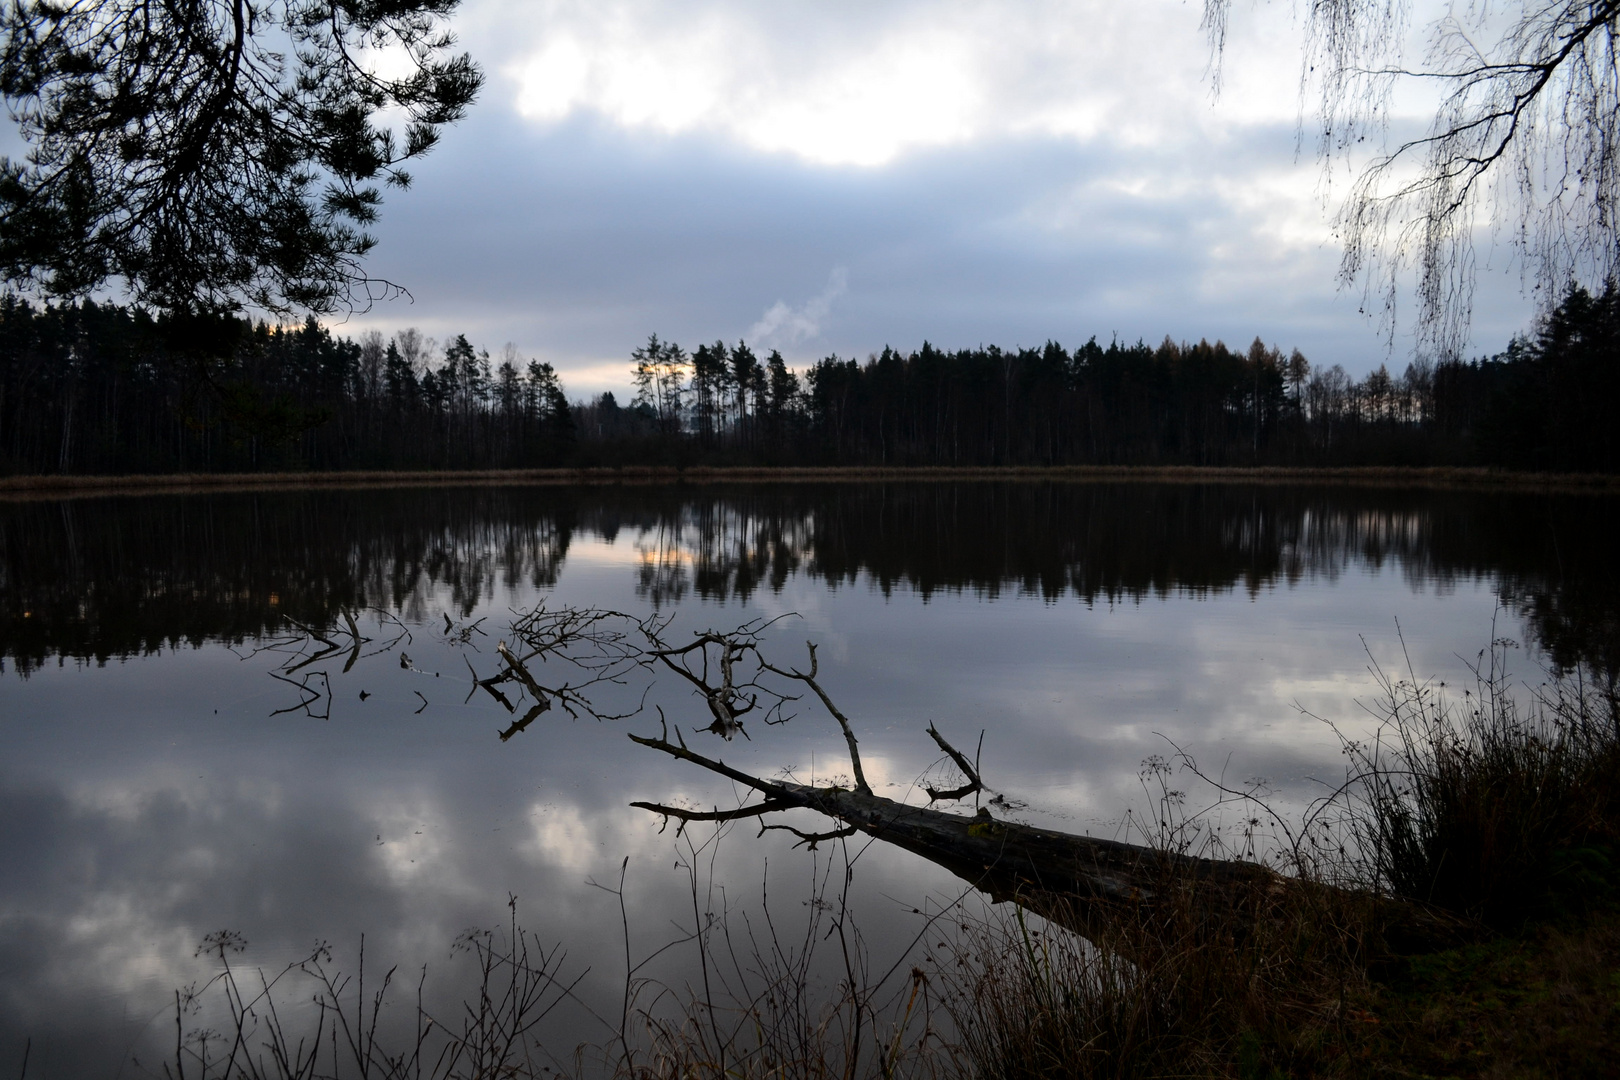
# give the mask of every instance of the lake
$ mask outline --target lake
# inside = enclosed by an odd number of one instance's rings
[[[27,1048],[30,1078],[152,1073],[174,1037],[174,992],[217,966],[196,951],[205,934],[229,928],[248,941],[239,963],[275,969],[327,940],[341,960],[364,938],[369,964],[428,965],[432,993],[457,997],[466,959],[450,947],[466,928],[504,925],[511,896],[524,925],[565,950],[580,1001],[548,1020],[547,1037],[564,1046],[609,1037],[588,1011],[617,1015],[627,936],[638,960],[692,925],[695,880],[704,910],[771,904],[794,919],[835,853],[741,821],[717,843],[695,825],[683,835],[631,801],[734,808],[747,793],[730,782],[632,743],[626,733],[657,734],[659,706],[694,748],[756,775],[823,779],[849,772],[838,726],[807,696],[783,725],[745,719],[745,737],[720,741],[702,700],[670,673],[639,668],[592,691],[606,721],[552,709],[503,740],[516,715],[473,683],[500,670],[496,647],[520,612],[578,606],[666,620],[665,641],[768,619],[763,648],[773,662],[802,666],[817,643],[820,681],[853,724],[874,790],[908,802],[956,775],[924,731],[930,723],[978,760],[997,815],[1110,837],[1149,805],[1140,763],[1182,752],[1236,784],[1262,778],[1279,811],[1295,811],[1345,775],[1338,735],[1368,728],[1374,665],[1464,685],[1479,651],[1502,638],[1515,672],[1533,684],[1547,664],[1620,670],[1620,595],[1612,549],[1620,503],[1614,496],[1382,487],[1035,481],[676,486],[365,488],[0,501],[0,1072],[16,1072]],[[960,881],[915,856],[879,845],[860,847],[848,901],[877,960],[904,952],[925,916],[962,895]],[[676,986],[692,977],[690,949],[672,948],[644,971]]]

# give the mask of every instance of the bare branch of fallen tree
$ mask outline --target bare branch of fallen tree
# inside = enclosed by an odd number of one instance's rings
[[[510,713],[516,713],[518,706],[499,689],[504,684],[515,684],[523,689],[518,698],[533,701],[524,716],[500,733],[503,742],[523,730],[539,716],[556,705],[576,719],[584,715],[601,721],[623,719],[641,712],[641,702],[625,712],[609,712],[598,704],[598,694],[610,686],[626,686],[629,674],[647,662],[638,640],[662,625],[656,617],[641,621],[627,614],[605,609],[546,608],[544,604],[511,623],[514,645],[500,639],[495,649],[504,667],[492,676],[480,677],[467,659],[475,693],[481,687]],[[534,671],[552,663],[576,674],[561,681],[552,681]]]
[[[523,717],[515,721],[507,728],[499,733],[499,737],[502,742],[508,741],[511,737],[524,731],[545,710],[542,705],[536,704],[528,710]]]
[[[320,643],[322,647],[310,655],[295,663],[290,663],[283,669],[286,674],[293,674],[305,667],[343,652],[343,646],[328,636],[326,629],[302,624],[288,617],[286,621],[312,640]]]
[[[508,713],[515,713],[515,707],[509,699],[497,688],[501,676],[495,676],[488,678],[480,678],[468,658],[464,654],[463,658],[471,676],[472,684],[464,704],[468,703],[480,688],[484,689],[502,705]]]
[[[505,641],[501,640],[497,645],[497,652],[507,664],[507,672],[524,686],[534,698],[539,708],[544,711],[550,708],[550,694],[536,682],[523,661],[510,651]]]
[[[940,790],[926,784],[924,788],[932,802],[957,800],[979,792],[983,789],[982,781],[977,771],[964,755],[945,740],[932,722],[926,730],[943,752],[947,754],[966,777],[967,783],[956,788]]]
[[[280,669],[285,674],[293,674],[317,662],[331,658],[347,650],[349,657],[342,670],[346,675],[360,659],[390,651],[402,641],[409,643],[412,634],[396,615],[384,609],[363,609],[376,616],[380,629],[391,624],[398,630],[393,637],[384,641],[375,649],[363,651],[374,639],[362,633],[356,616],[359,610],[341,609],[338,614],[345,626],[341,629],[334,618],[331,627],[308,625],[289,616],[283,616],[283,621],[296,632],[290,636],[269,639],[245,654],[238,654],[243,659],[249,659],[263,652],[292,653]],[[337,639],[344,633],[349,639],[347,644]],[[309,653],[313,643],[319,643],[319,647]]]
[[[827,693],[817,681],[818,663],[815,643],[806,641],[810,664],[810,672],[802,672],[796,669],[784,669],[762,662],[765,669],[784,677],[802,682],[813,690],[831,715],[836,719],[842,730],[849,752],[857,791],[870,795],[871,789],[864,774],[857,741],[850,721],[837,707]]]
[[[662,640],[662,627],[653,626],[644,633],[652,646],[647,655],[690,684],[704,700],[713,720],[705,730],[731,740],[736,733],[749,739],[741,718],[765,706],[762,716],[767,724],[782,722],[785,706],[796,699],[758,682],[758,675],[768,669],[759,651],[760,635],[779,619],[750,621],[732,632],[698,632],[693,641],[681,646],[671,646]],[[739,670],[751,661],[753,666],[752,675]],[[719,681],[714,681],[714,671],[718,671]]]
[[[301,700],[294,704],[274,711],[269,715],[276,716],[299,711],[313,719],[330,720],[332,696],[329,677],[325,671],[306,673],[299,681],[275,672],[270,673],[271,677],[294,687],[300,692]],[[311,683],[311,679],[320,679],[321,689],[317,690]],[[313,707],[322,701],[324,705],[320,710]]]
[[[643,801],[633,801],[630,805],[636,808],[645,809],[680,823],[677,834],[684,825],[693,822],[727,822],[756,817],[790,808],[785,804],[778,804],[768,800],[761,803],[729,810],[714,809],[709,811],[703,811]]]

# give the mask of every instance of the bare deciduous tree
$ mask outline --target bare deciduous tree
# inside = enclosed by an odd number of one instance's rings
[[[1355,176],[1333,220],[1342,247],[1340,284],[1360,286],[1392,342],[1403,281],[1415,274],[1413,323],[1419,352],[1454,358],[1466,347],[1475,281],[1474,239],[1487,226],[1512,244],[1524,280],[1548,309],[1561,298],[1570,281],[1602,282],[1620,271],[1620,179],[1614,160],[1620,137],[1620,0],[1527,0],[1502,6],[1475,0],[1453,6],[1429,27],[1427,53],[1421,66],[1407,66],[1402,49],[1410,28],[1410,5],[1399,0],[1311,0],[1305,7],[1306,44],[1301,74],[1302,99],[1313,97],[1318,151],[1329,185],[1339,166],[1354,166]],[[1402,133],[1391,106],[1397,87],[1431,87],[1436,94],[1434,118],[1422,135]],[[1205,0],[1204,23],[1219,65],[1232,0]]]

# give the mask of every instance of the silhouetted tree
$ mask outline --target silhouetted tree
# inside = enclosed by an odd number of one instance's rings
[[[483,79],[467,55],[452,55],[454,40],[443,25],[458,0],[208,0],[199,3],[144,0],[15,0],[0,13],[0,89],[29,149],[23,160],[0,160],[0,275],[50,296],[82,296],[113,282],[139,303],[174,312],[232,312],[247,305],[282,314],[365,305],[390,284],[367,277],[360,262],[375,242],[366,230],[376,219],[381,184],[407,185],[403,164],[432,148],[442,127],[464,115]],[[399,76],[385,75],[373,59],[385,52],[407,65]]]
[[[1620,0],[1565,0],[1448,6],[1430,27],[1426,64],[1413,68],[1403,57],[1412,6],[1359,0],[1315,0],[1307,5],[1302,82],[1315,91],[1319,157],[1327,171],[1350,159],[1360,170],[1334,220],[1336,234],[1344,240],[1340,281],[1361,284],[1381,301],[1390,333],[1401,281],[1414,270],[1419,351],[1456,360],[1467,339],[1473,291],[1472,239],[1481,206],[1506,211],[1514,244],[1545,301],[1551,302],[1571,280],[1604,281],[1620,273],[1620,70]],[[1438,92],[1435,114],[1424,136],[1385,142],[1395,88],[1413,79]],[[1231,0],[1205,0],[1204,20],[1217,58],[1216,86]],[[1369,142],[1377,148],[1369,160],[1359,157]]]

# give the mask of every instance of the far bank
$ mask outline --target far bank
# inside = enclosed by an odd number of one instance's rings
[[[661,485],[694,484],[1005,482],[1240,484],[1317,484],[1404,488],[1481,489],[1511,491],[1620,492],[1620,475],[1597,473],[1552,473],[1464,467],[1321,467],[1070,466],[1042,467],[683,467],[628,466],[616,468],[554,468],[475,470],[343,470],[287,472],[90,475],[27,475],[0,477],[0,499],[15,499],[315,488],[522,485]]]

